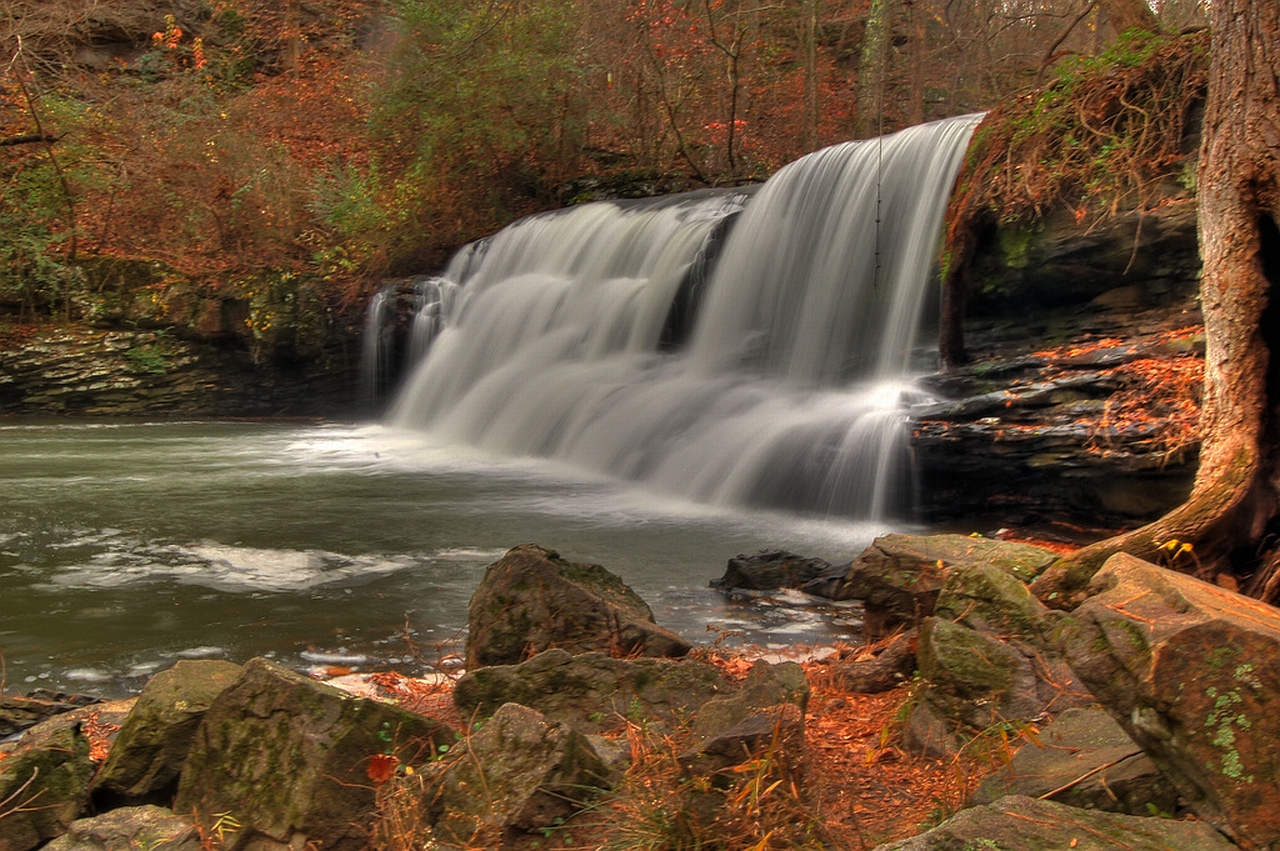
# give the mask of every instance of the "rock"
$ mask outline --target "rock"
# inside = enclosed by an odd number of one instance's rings
[[[0,760],[0,851],[28,851],[64,833],[69,825],[83,813],[88,802],[89,785],[96,767],[90,758],[90,742],[81,730],[79,723],[55,724],[33,728],[19,745]]]
[[[1280,750],[1280,667],[1280,609],[1122,554],[1110,557],[1089,585],[1090,597],[1074,611],[1062,634],[1064,652],[1073,669],[1101,703],[1178,788],[1194,812],[1246,846],[1266,848],[1280,846]]]
[[[505,703],[518,703],[535,709],[553,720],[564,721],[585,732],[598,732],[620,726],[630,717],[640,716],[672,724],[682,722],[713,697],[732,691],[732,687],[715,666],[691,660],[616,659],[602,653],[589,653],[573,656],[563,649],[551,649],[515,666],[493,666],[470,671],[455,684],[454,702],[464,717],[490,717]]]
[[[738,589],[747,590],[771,590],[783,588],[799,588],[820,579],[834,569],[829,563],[819,558],[807,558],[783,551],[762,551],[753,555],[740,554],[728,560],[724,575],[710,583],[713,587],[726,591]]]
[[[1057,630],[1062,629],[1062,616],[1045,608],[1016,577],[990,564],[976,564],[952,570],[941,590],[935,608],[936,616],[926,618],[920,629],[917,658],[923,684],[918,696],[920,705],[909,718],[907,742],[913,750],[938,755],[951,753],[968,737],[1000,723],[1027,721],[1093,700],[1079,684],[1056,647]]]
[[[610,786],[609,771],[584,735],[565,724],[548,720],[535,710],[515,704],[505,704],[452,755],[447,765],[427,786],[425,800],[437,836],[446,842],[473,847],[478,838],[496,838],[512,829],[526,831],[549,828],[564,821]]]
[[[935,828],[915,837],[879,846],[875,851],[963,851],[985,849],[996,851],[1162,851],[1236,851],[1235,846],[1205,823],[1156,818],[1144,818],[1105,812],[1082,810],[1049,801],[1039,801],[1024,797],[1008,796],[990,805],[967,809]]]
[[[656,625],[649,606],[617,577],[599,565],[571,563],[560,558],[558,553],[529,543],[510,550],[504,557],[489,566],[469,605],[465,663],[469,669],[490,665],[515,665],[548,648],[561,647],[573,653],[602,652],[623,656],[682,657],[691,646],[677,635]]]
[[[170,810],[152,805],[115,809],[93,818],[80,819],[72,823],[66,833],[45,846],[45,851],[124,851],[129,848],[144,851],[200,851],[202,844],[199,833],[191,820],[174,815]]]
[[[680,763],[685,770],[694,775],[707,776],[719,774],[753,760],[766,759],[769,763],[769,770],[798,781],[803,774],[805,733],[804,714],[794,703],[780,703],[754,710],[736,724],[701,739],[693,748],[681,755]]]
[[[917,648],[918,634],[916,629],[893,637],[854,656],[850,659],[837,662],[832,666],[832,673],[836,683],[844,690],[855,693],[876,694],[896,688],[906,683],[917,668]]]
[[[260,658],[249,661],[238,678],[213,701],[200,724],[183,768],[174,808],[178,812],[195,812],[207,831],[226,813],[239,823],[237,844],[251,840],[267,848],[315,843],[330,851],[364,849],[375,806],[375,790],[370,777],[371,757],[392,753],[400,763],[414,765],[428,760],[438,745],[455,738],[444,725],[390,705],[352,696]]]
[[[25,696],[0,697],[0,741],[3,741],[55,715],[99,702],[98,698],[82,695],[71,695],[43,690],[36,690]]]
[[[709,699],[699,707],[693,725],[694,733],[704,738],[717,736],[735,727],[756,712],[785,703],[796,706],[802,719],[807,709],[810,687],[802,667],[793,661],[771,664],[762,660],[756,660],[739,690]]]
[[[865,634],[869,641],[886,635],[899,625],[916,626],[921,619],[931,614],[946,577],[957,567],[974,564],[989,564],[1027,581],[1057,559],[1057,555],[1040,547],[973,536],[951,535],[917,536],[891,534],[876,539],[853,563],[836,593],[835,599],[863,599],[866,610]]]
[[[1068,709],[1040,732],[1033,741],[1019,749],[1010,762],[982,783],[972,796],[970,803],[976,805],[990,804],[1007,795],[1018,795],[1052,800],[1069,806],[1144,816],[1176,813],[1178,793],[1137,745],[1103,709],[1091,707]]]
[[[127,804],[171,802],[177,789],[179,775],[198,726],[206,711],[220,693],[234,682],[242,670],[241,666],[220,660],[183,660],[167,670],[157,674],[148,682],[118,734],[107,760],[94,782],[92,792],[96,802],[104,809]]]

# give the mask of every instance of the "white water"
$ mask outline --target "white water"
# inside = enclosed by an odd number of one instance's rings
[[[736,194],[700,193],[644,204],[598,203],[522,220],[458,256],[445,275],[460,287],[455,306],[387,414],[389,426],[423,431],[439,445],[470,445],[500,456],[547,458],[699,502],[767,507],[875,519],[905,508],[911,488],[904,429],[906,404],[922,395],[911,382],[911,362],[946,203],[977,116],[919,126],[879,140],[841,145],[812,154],[783,169],[750,199]],[[684,278],[719,221],[744,205],[707,286],[692,339],[680,352],[659,353],[664,324]]]

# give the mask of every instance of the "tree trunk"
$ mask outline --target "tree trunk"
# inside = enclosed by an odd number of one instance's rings
[[[1189,501],[1153,524],[1085,548],[1057,565],[1036,583],[1040,597],[1068,604],[1107,557],[1120,551],[1168,563],[1184,542],[1192,545],[1191,556],[1171,565],[1241,589],[1275,604],[1280,598],[1280,227],[1280,5],[1273,0],[1216,0],[1212,3],[1210,76],[1198,178],[1198,204],[1201,253],[1205,264],[1200,293],[1206,333],[1205,377],[1200,468]]]

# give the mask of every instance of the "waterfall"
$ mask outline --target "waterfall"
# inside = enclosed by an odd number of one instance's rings
[[[757,190],[704,191],[639,202],[599,202],[527,218],[459,252],[442,277],[453,287],[430,308],[433,331],[385,417],[389,426],[425,431],[441,443],[470,445],[505,456],[550,458],[687,499],[875,519],[901,512],[910,502],[910,461],[905,432],[906,406],[924,396],[912,383],[912,361],[947,199],[978,115],[914,127],[891,136],[827,148],[788,165]]]

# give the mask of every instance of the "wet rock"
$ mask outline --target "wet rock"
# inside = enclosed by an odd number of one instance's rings
[[[494,840],[512,830],[527,831],[553,827],[563,822],[611,785],[609,770],[584,735],[565,724],[548,720],[535,710],[515,704],[505,704],[485,723],[426,785],[424,801],[437,836],[446,842],[474,848],[476,841]]]
[[[1078,809],[1049,801],[1039,801],[1024,797],[1008,796],[990,805],[967,809],[932,830],[915,837],[879,846],[875,851],[964,851],[968,849],[1005,849],[1012,851],[1143,851],[1233,851],[1235,846],[1205,823],[1141,817]]]
[[[1178,793],[1140,748],[1106,712],[1099,708],[1073,708],[1065,711],[1037,735],[1033,741],[1019,749],[1010,762],[982,783],[970,799],[973,805],[991,804],[1008,794],[1052,800],[1069,806],[1146,816],[1169,814],[1177,812]]]
[[[70,824],[83,814],[88,803],[89,785],[96,767],[90,758],[90,742],[78,723],[50,724],[32,729],[16,747],[6,753],[0,763],[0,851],[29,851],[64,833]]]
[[[76,820],[70,825],[67,832],[45,846],[46,851],[123,851],[128,848],[143,851],[200,851],[202,844],[198,830],[190,819],[176,816],[170,810],[152,805],[116,809],[95,817]]]
[[[207,831],[212,829],[221,814],[230,813],[239,824],[237,843],[252,841],[264,848],[317,843],[328,851],[365,848],[368,838],[364,826],[372,822],[376,794],[369,775],[372,757],[391,754],[402,764],[421,764],[432,756],[438,746],[455,738],[443,724],[384,703],[357,697],[309,679],[261,658],[248,661],[240,676],[213,701],[200,724],[183,769],[174,808],[179,812],[195,812]]]
[[[1076,673],[1108,711],[1178,789],[1196,814],[1238,839],[1241,845],[1266,848],[1280,845],[1280,753],[1274,745],[1280,738],[1280,670],[1274,662],[1280,655],[1280,609],[1122,554],[1108,560],[1089,585],[1090,597],[1073,612],[1062,633],[1063,650]]]
[[[729,560],[724,575],[710,583],[713,587],[726,591],[738,589],[749,590],[771,590],[785,588],[799,588],[820,579],[834,570],[843,572],[843,568],[834,568],[825,560],[800,556],[784,551],[762,551],[752,555],[740,554]]]
[[[241,666],[220,660],[184,660],[151,678],[119,731],[108,758],[94,782],[92,795],[101,808],[143,803],[167,803],[173,800],[182,767],[205,712],[221,692],[232,684],[242,672]]]
[[[510,550],[504,557],[489,566],[468,607],[467,668],[516,664],[548,648],[559,647],[574,653],[601,652],[622,656],[682,657],[691,646],[677,635],[655,624],[650,607],[616,576],[599,565],[567,562],[557,552],[529,543]]]
[[[573,656],[563,649],[551,649],[515,666],[491,666],[470,671],[459,680],[454,691],[454,702],[464,717],[489,717],[506,703],[517,703],[534,708],[553,720],[564,721],[586,732],[598,732],[617,727],[631,717],[645,717],[672,724],[688,719],[704,703],[734,689],[715,666],[691,660],[617,659],[599,652]]]

